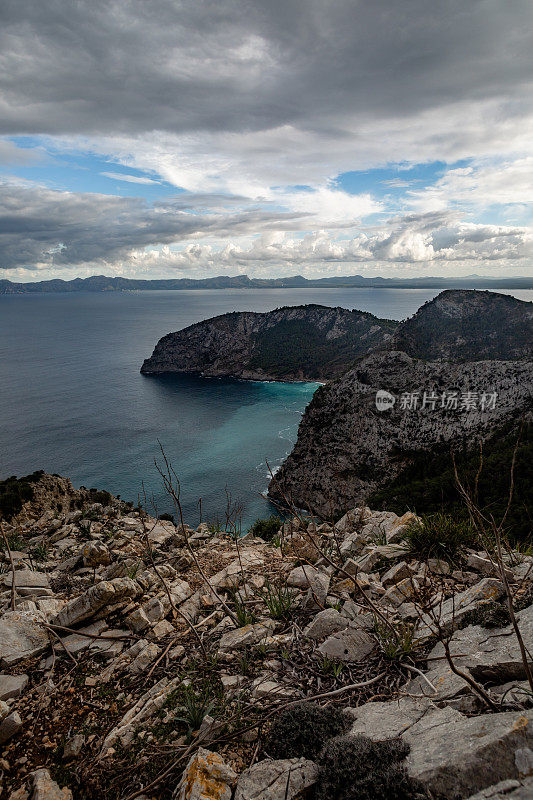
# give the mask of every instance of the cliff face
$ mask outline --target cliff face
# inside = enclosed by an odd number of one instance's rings
[[[485,361],[454,364],[447,362],[417,360],[402,352],[393,351],[371,354],[340,378],[320,388],[307,408],[301,422],[295,447],[270,484],[270,496],[280,499],[279,486],[298,505],[325,516],[338,515],[396,477],[409,462],[414,453],[428,451],[437,446],[456,444],[462,441],[472,442],[531,409],[533,401],[533,363],[523,361]],[[377,410],[375,393],[381,388],[395,396],[395,404],[387,410]],[[449,398],[452,391],[457,393],[457,408],[441,408],[442,394]],[[418,393],[417,408],[408,408],[413,393]],[[490,408],[490,394],[497,392],[494,408]],[[425,405],[422,397],[427,392]]]
[[[317,392],[302,418],[295,447],[270,486],[271,497],[280,498],[279,483],[297,504],[324,515],[339,514],[386,486],[416,462],[424,452],[450,451],[450,445],[460,443],[467,450],[481,438],[485,440],[530,410],[533,402],[533,304],[503,295],[486,292],[451,290],[442,293],[421,307],[415,315],[398,326],[383,351],[361,359],[341,377]],[[376,408],[376,392],[381,389],[394,395],[394,405],[385,410]],[[497,396],[493,407],[487,398],[495,392]],[[455,391],[458,400],[446,400]]]
[[[391,344],[394,349],[403,351],[416,358],[433,359],[472,360],[497,359],[501,360],[533,357],[533,304],[509,296],[496,293],[461,290],[450,290],[443,292],[420,308],[415,315],[398,326]]]
[[[368,313],[314,305],[295,307],[284,307],[268,313],[236,312],[212,318],[163,337],[157,344],[151,357],[145,360],[140,372],[147,375],[178,372],[197,373],[207,376],[230,376],[259,380],[278,379],[285,380],[326,379],[339,375],[351,366],[357,358],[386,345],[398,323],[379,319]]]

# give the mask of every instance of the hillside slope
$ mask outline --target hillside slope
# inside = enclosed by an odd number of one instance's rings
[[[533,304],[510,296],[488,291],[446,290],[422,306],[415,315],[398,326],[391,345],[394,349],[403,351],[416,358],[466,360],[533,358]]]
[[[157,344],[151,357],[145,360],[140,372],[147,375],[184,372],[201,374],[207,376],[229,376],[259,380],[307,380],[328,379],[343,373],[360,357],[375,349],[386,345],[398,323],[392,321],[379,319],[369,313],[315,305],[285,307],[266,313],[234,312],[209,319],[163,337]]]
[[[340,378],[320,388],[307,408],[300,424],[296,445],[270,484],[270,497],[280,499],[279,484],[297,506],[308,508],[326,517],[339,515],[397,477],[419,453],[466,442],[472,443],[531,409],[533,400],[533,363],[524,361],[486,361],[458,364],[442,361],[424,362],[397,351],[370,354]],[[377,390],[387,390],[397,399],[389,410],[378,410],[375,401]],[[441,409],[441,395],[457,392],[459,408]],[[495,392],[497,396],[494,408],[481,408],[483,392],[488,396]],[[468,392],[476,393],[476,408],[461,408]],[[405,399],[413,393],[418,393],[418,408],[404,408]],[[424,391],[428,398],[437,397],[434,409],[431,401],[422,409]]]

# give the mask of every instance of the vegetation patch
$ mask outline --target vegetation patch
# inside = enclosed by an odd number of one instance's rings
[[[434,514],[444,509],[457,520],[468,520],[468,512],[457,488],[453,461],[449,446],[442,445],[431,452],[421,452],[397,455],[404,457],[408,464],[393,481],[370,495],[366,501],[371,508],[391,510],[400,515],[410,510],[420,514]],[[454,455],[461,481],[484,512],[493,516],[498,523],[506,511],[509,496],[511,464],[519,435],[517,421],[509,423],[496,431],[483,443],[483,464],[480,472],[480,449],[466,444],[456,444]],[[531,504],[531,487],[533,480],[533,422],[529,419],[522,424],[515,460],[513,497],[506,519],[506,532],[510,543],[531,542],[533,511]]]
[[[303,702],[281,712],[272,725],[265,743],[266,752],[274,758],[282,758],[303,757],[315,760],[327,741],[346,731],[350,723],[350,717],[335,707],[322,707],[313,703]]]
[[[409,753],[409,746],[400,739],[393,739],[381,742],[374,742],[363,736],[350,737],[340,736],[328,742],[319,757],[320,774],[315,793],[315,800],[411,800],[418,796],[426,796],[420,783],[410,777],[401,763]]]
[[[19,478],[12,476],[0,482],[0,518],[9,521],[20,512],[24,503],[33,499],[34,495],[34,489],[33,484],[39,481],[44,473],[43,471],[37,471],[29,475]]]
[[[476,546],[477,540],[477,533],[469,521],[462,519],[457,519],[451,515],[439,512],[431,515],[421,515],[420,522],[416,521],[410,524],[405,532],[402,540],[405,547],[408,558],[423,561],[432,558],[455,562],[460,561],[467,548]]]
[[[252,536],[261,538],[265,541],[272,541],[277,534],[283,523],[283,521],[278,515],[272,515],[267,518],[258,518],[252,526],[250,527],[249,532]]]

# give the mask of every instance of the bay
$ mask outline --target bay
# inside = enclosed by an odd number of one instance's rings
[[[19,295],[0,296],[0,478],[41,469],[69,476],[74,484],[105,489],[135,502],[145,489],[152,511],[173,512],[170,501],[165,497],[153,459],[160,460],[160,441],[180,478],[185,521],[196,524],[200,518],[200,497],[203,520],[224,519],[227,493],[242,506],[243,527],[273,511],[262,494],[268,483],[267,461],[274,470],[290,451],[302,412],[316,390],[316,384],[265,383],[183,376],[144,377],[138,370],[161,336],[201,320],[230,311],[268,311],[280,306],[314,303],[369,311],[381,317],[402,319],[414,313],[420,305],[438,292],[421,289],[249,289]],[[533,298],[533,291],[507,292],[525,300]]]

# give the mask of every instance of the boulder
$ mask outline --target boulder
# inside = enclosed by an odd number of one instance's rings
[[[526,675],[518,641],[511,624],[504,628],[487,629],[481,626],[469,626],[454,633],[449,642],[450,652],[456,665],[479,682],[495,684],[526,679]],[[434,665],[427,674],[427,678],[438,688],[438,698],[447,699],[469,690],[465,682],[451,671],[445,659],[443,646],[439,641],[429,654],[429,663]],[[526,647],[530,653],[533,649],[533,604],[517,614],[517,620]],[[432,693],[423,678],[418,677],[408,684],[406,691]]]
[[[5,700],[17,697],[22,693],[28,684],[29,678],[27,674],[14,675],[0,674],[0,700]]]
[[[52,594],[50,590],[50,585],[48,576],[44,573],[26,569],[16,570],[14,574],[15,578],[15,587],[17,592],[21,597],[30,596],[43,596]],[[13,581],[13,574],[11,571],[2,577],[2,582],[7,588],[11,588]]]
[[[3,614],[0,620],[0,664],[5,667],[13,665],[22,660],[39,654],[45,651],[49,644],[48,632],[39,624],[32,615],[20,613],[16,611],[10,611]]]
[[[467,565],[469,569],[488,577],[500,577],[498,566],[492,561],[489,558],[483,557],[476,553],[470,553],[467,560]],[[505,569],[507,579],[512,581],[514,577],[512,569]]]
[[[22,727],[22,720],[18,712],[15,711],[8,713],[4,716],[3,712],[0,708],[0,715],[4,717],[0,721],[0,745],[2,745],[10,739],[20,731]]]
[[[173,795],[173,800],[231,800],[232,794],[232,785],[237,777],[236,773],[226,764],[220,755],[200,747],[191,757],[181,778],[180,782]]]
[[[319,770],[315,763],[303,758],[277,760],[265,760],[254,765],[243,772],[238,778],[235,796],[235,800],[292,800],[309,788],[317,781]]]
[[[492,600],[498,600],[504,593],[503,583],[495,578],[484,578],[484,579],[460,593],[448,599],[437,609],[442,628],[448,631],[459,623],[465,615],[476,608],[482,603]],[[426,638],[435,632],[430,615],[424,615],[417,634],[418,638]]]
[[[401,697],[397,700],[385,702],[369,702],[357,708],[347,708],[346,713],[353,717],[354,721],[349,731],[350,736],[365,735],[377,740],[399,737],[431,710],[435,710],[436,706],[429,700],[422,698]]]
[[[72,800],[72,792],[65,786],[62,790],[57,783],[53,781],[47,769],[38,769],[30,775],[31,788],[34,789],[30,800]]]
[[[533,796],[533,777],[520,780],[510,779],[486,788],[472,796],[467,800],[530,800]]]
[[[139,729],[162,708],[168,696],[182,680],[178,676],[170,681],[164,677],[143,694],[105,738],[98,758],[104,758],[113,751],[115,743],[120,742],[125,748],[129,745],[138,729]]]

